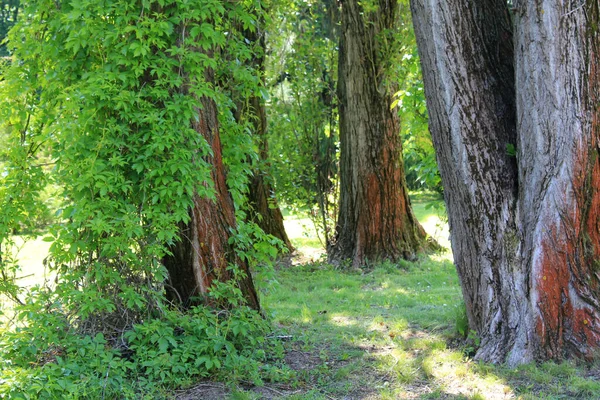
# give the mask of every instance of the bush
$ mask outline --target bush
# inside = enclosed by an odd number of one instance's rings
[[[133,325],[133,328],[116,337],[107,337],[100,332],[92,336],[79,333],[53,306],[43,311],[39,309],[40,301],[22,307],[20,317],[29,319],[26,325],[0,335],[0,361],[3,372],[0,378],[0,397],[28,399],[26,398],[154,398],[163,396],[168,390],[187,385],[201,378],[210,376],[233,382],[243,379],[261,385],[263,374],[268,379],[285,376],[276,365],[269,365],[266,354],[282,354],[279,343],[266,340],[270,325],[257,312],[246,307],[240,307],[230,311],[217,311],[204,307],[196,307],[184,313],[178,310],[168,310],[161,316]]]

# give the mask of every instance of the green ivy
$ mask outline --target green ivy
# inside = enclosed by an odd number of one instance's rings
[[[228,94],[213,82],[212,74],[223,74],[224,65],[242,64],[254,51],[239,32],[255,28],[261,3],[252,1],[224,2],[213,0],[75,0],[68,2],[34,0],[26,2],[21,21],[11,30],[12,63],[2,65],[0,85],[0,140],[7,145],[0,150],[0,292],[19,300],[17,323],[0,335],[0,395],[18,398],[61,398],[140,397],[183,384],[195,378],[217,373],[240,378],[247,375],[258,382],[268,324],[255,312],[244,307],[234,282],[218,283],[210,296],[227,296],[230,304],[239,304],[238,309],[225,312],[201,308],[185,313],[166,302],[164,295],[165,270],[160,261],[177,237],[179,223],[188,221],[193,196],[214,197],[210,166],[204,159],[212,150],[190,124],[198,118],[199,97],[209,97],[219,104],[228,180],[240,220],[243,216],[248,177],[252,170],[247,161],[258,158],[251,136],[231,118]],[[15,230],[27,229],[32,223],[31,216],[48,209],[46,190],[58,187],[56,218],[45,239],[52,242],[47,262],[56,278],[52,288],[38,287],[24,294],[14,280],[19,268],[11,251]],[[273,254],[276,242],[253,225],[241,225],[233,237],[241,256],[257,265]],[[241,66],[225,78],[254,92],[260,91],[255,71]]]

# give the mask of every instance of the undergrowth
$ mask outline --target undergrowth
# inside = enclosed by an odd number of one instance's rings
[[[184,311],[167,309],[158,317],[136,324],[119,336],[108,337],[99,332],[92,336],[80,334],[65,317],[54,309],[59,305],[48,303],[44,306],[38,300],[19,308],[18,319],[26,319],[27,323],[4,331],[0,337],[0,397],[15,398],[77,399],[118,398],[159,398],[167,396],[170,390],[187,386],[200,379],[207,378],[235,382],[243,380],[258,385],[285,377],[288,373],[280,361],[283,349],[278,341],[269,339],[270,325],[259,313],[246,307],[217,311],[201,306]]]

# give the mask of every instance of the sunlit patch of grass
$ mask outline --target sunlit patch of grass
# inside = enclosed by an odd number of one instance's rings
[[[449,233],[443,198],[440,194],[429,192],[410,192],[412,209],[415,215],[428,234],[433,237],[443,248],[450,249]]]
[[[263,305],[281,331],[293,339],[285,344],[289,349],[299,349],[319,360],[321,364],[301,373],[303,385],[321,390],[332,398],[406,399],[411,398],[497,399],[583,398],[598,398],[600,382],[586,375],[585,368],[573,363],[531,365],[512,370],[487,364],[476,363],[465,356],[467,349],[452,349],[447,339],[456,337],[463,303],[458,278],[449,253],[421,257],[415,262],[385,262],[358,269],[342,269],[319,262],[293,266],[277,270],[279,286],[263,299]]]
[[[15,245],[11,250],[12,254],[18,261],[19,268],[16,274],[16,279],[15,283],[21,287],[27,289],[37,285],[43,285],[53,280],[55,275],[51,272],[43,265],[43,261],[48,255],[48,251],[51,243],[44,241],[42,236],[31,238],[20,236],[14,236],[13,238]],[[0,314],[0,324],[12,319],[14,315],[13,301],[4,295],[0,295],[0,310],[5,314]]]
[[[322,248],[322,244],[318,239],[314,238],[297,237],[295,238],[291,238],[290,240],[293,246],[297,249],[305,253],[309,250],[317,249]]]
[[[502,398],[502,396],[513,396],[512,389],[508,386],[506,381],[495,374],[489,372],[485,374],[478,373],[472,362],[464,358],[463,354],[458,351],[438,349],[440,350],[434,350],[424,359],[422,364],[424,372],[430,379],[434,381],[448,394],[465,396],[468,398],[491,398],[491,396],[487,397],[480,397],[484,394],[490,394],[497,398]]]
[[[460,291],[454,268],[447,258],[441,257],[438,262],[426,257],[405,268],[387,263],[364,270],[343,272],[325,264],[297,266],[279,270],[277,279],[282,285],[263,299],[263,305],[271,314],[275,323],[295,338],[291,345],[310,349],[309,342],[315,349],[325,346],[329,349],[331,358],[342,364],[339,374],[334,367],[330,374],[320,371],[319,379],[337,396],[344,396],[366,386],[378,388],[379,397],[386,389],[390,396],[397,395],[404,385],[408,385],[423,378],[420,365],[423,354],[444,346],[445,342],[438,336],[432,339],[415,337],[407,347],[403,345],[404,338],[429,326],[446,331],[452,327],[454,314],[448,304],[460,301]],[[345,385],[333,382],[342,378],[348,379]],[[383,386],[383,381],[388,382],[388,386]]]

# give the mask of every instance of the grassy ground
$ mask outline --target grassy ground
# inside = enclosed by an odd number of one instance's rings
[[[204,389],[197,387],[196,396],[180,398],[217,398],[248,399],[276,398],[301,399],[600,399],[600,363],[584,365],[571,362],[560,364],[525,365],[514,370],[474,362],[470,358],[477,340],[473,334],[466,339],[457,332],[467,330],[458,279],[449,252],[425,257],[414,263],[403,262],[399,264],[385,263],[360,269],[338,269],[328,265],[318,256],[324,253],[315,237],[308,219],[288,218],[286,224],[293,243],[302,253],[292,263],[282,264],[277,268],[276,276],[279,283],[262,296],[263,307],[272,318],[278,336],[285,340],[286,363],[295,374],[290,383],[233,391],[210,384]],[[428,232],[442,244],[448,246],[448,231],[442,215],[426,205],[432,200],[421,194],[412,200],[415,213]]]
[[[278,283],[262,293],[262,305],[272,320],[275,329],[273,335],[282,340],[285,348],[285,363],[289,371],[289,380],[260,387],[237,387],[215,382],[205,382],[174,394],[179,399],[392,399],[600,399],[600,362],[585,365],[572,362],[522,366],[514,370],[473,362],[470,357],[478,339],[473,335],[466,339],[458,333],[467,330],[458,280],[449,252],[423,257],[416,262],[384,263],[357,269],[329,266],[324,261],[324,252],[308,218],[286,217],[286,227],[299,254],[277,265],[275,275]],[[433,199],[426,194],[418,194],[413,200],[414,211],[426,230],[442,245],[449,246],[447,226],[441,211],[429,206]],[[37,239],[25,245],[21,251],[24,284],[45,279],[42,262],[49,244]]]
[[[26,240],[20,236],[14,238],[16,246],[13,250],[14,254],[19,260],[20,270],[17,276],[17,281],[20,286],[27,289],[35,285],[39,285],[52,280],[52,276],[43,265],[43,261],[47,256],[50,243],[43,241],[42,236],[35,239],[30,238]],[[5,315],[0,315],[0,324],[4,323],[11,317],[12,302],[0,294],[0,310],[4,311]]]

